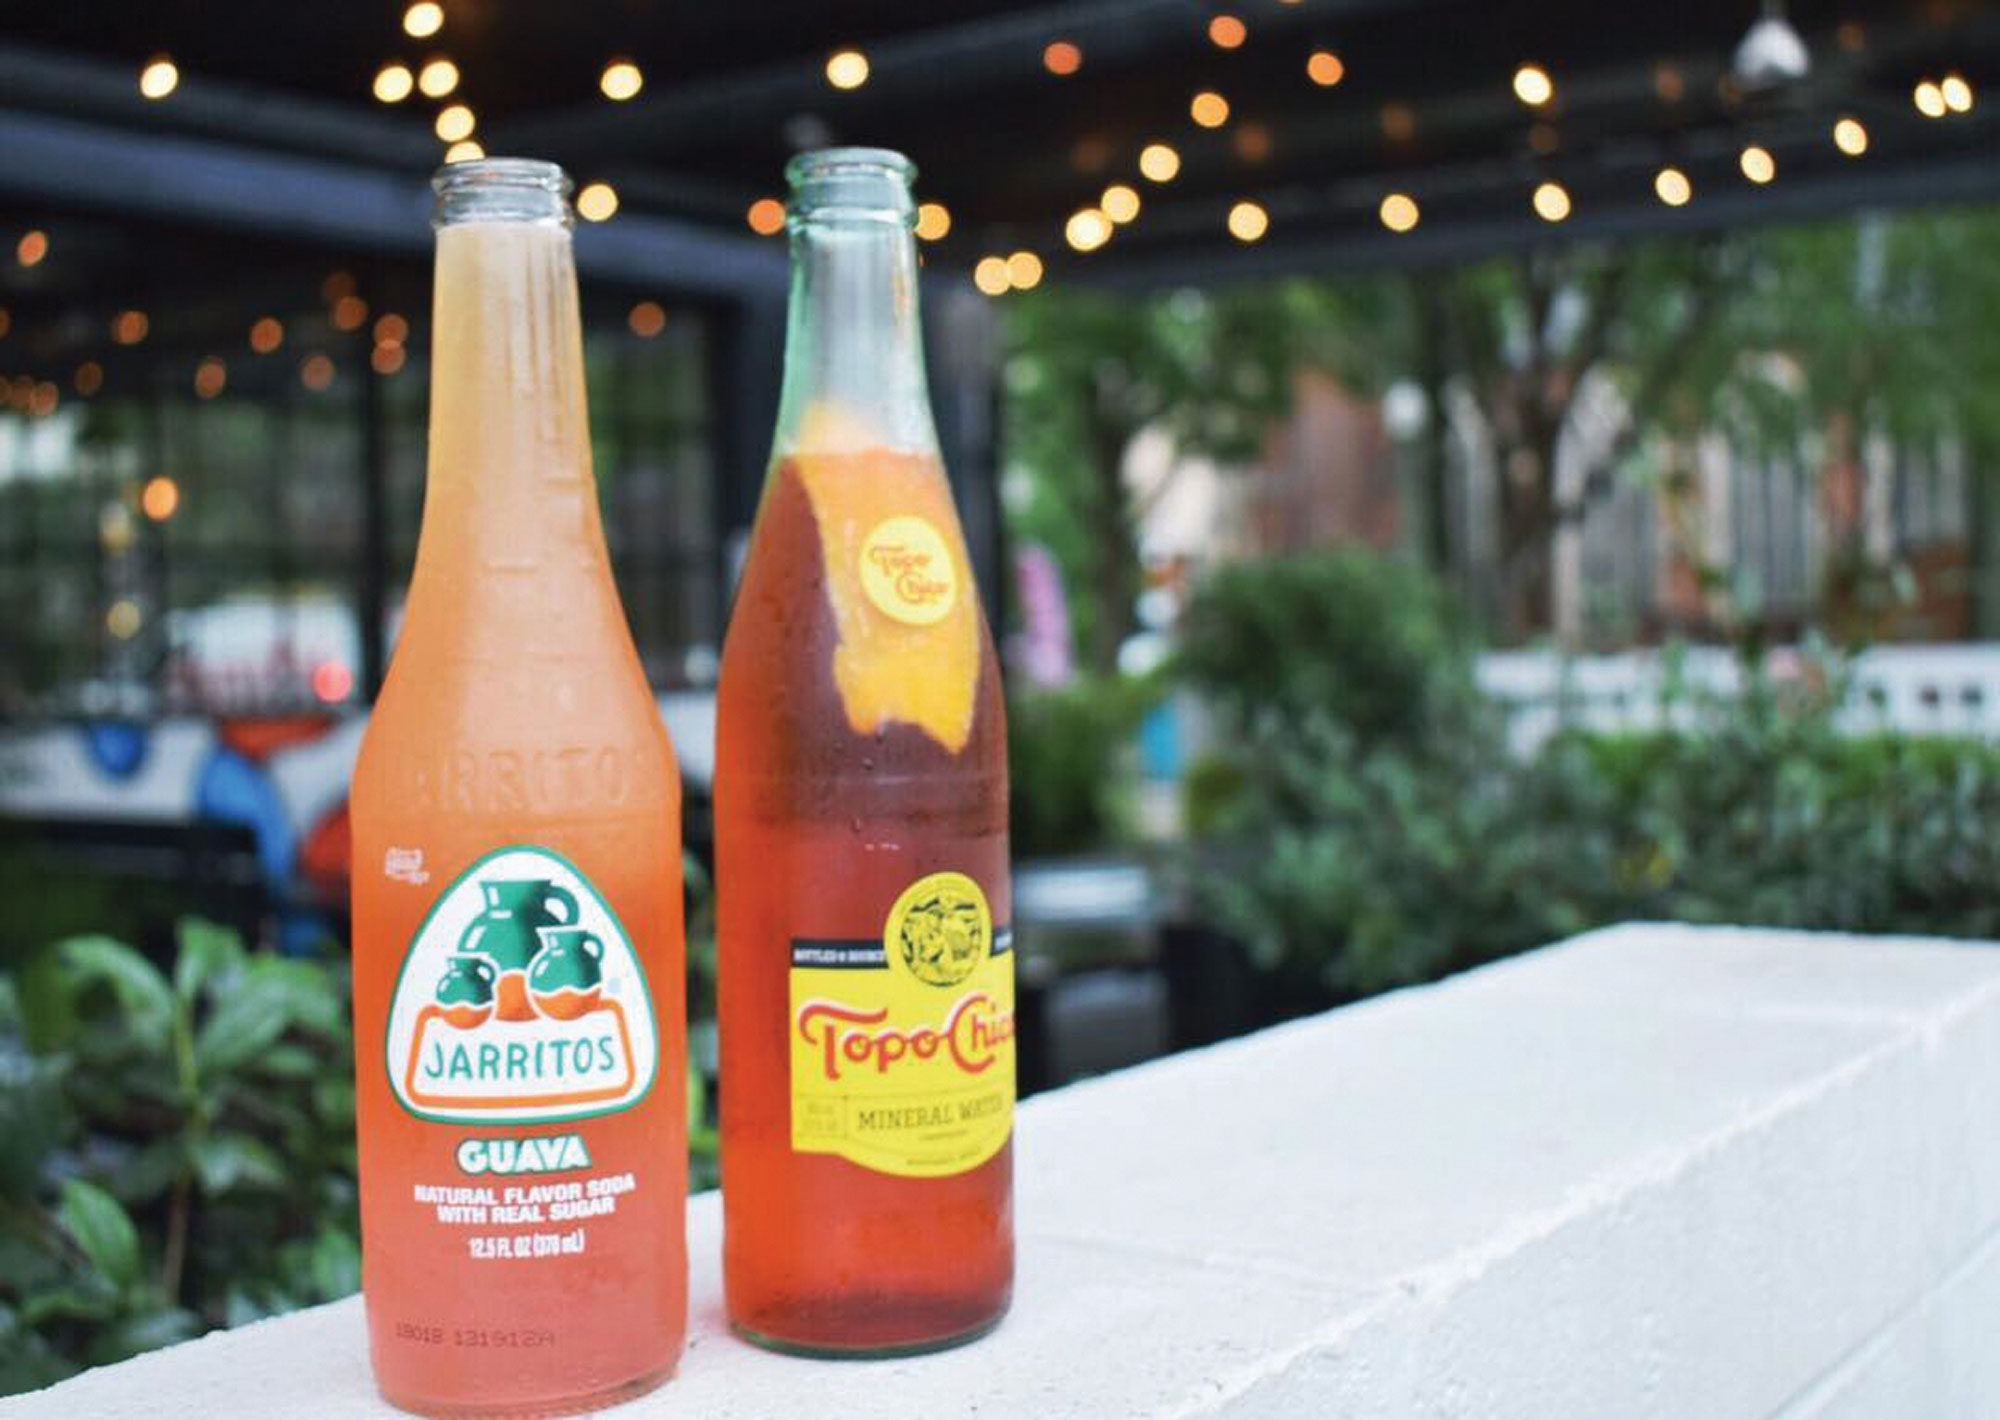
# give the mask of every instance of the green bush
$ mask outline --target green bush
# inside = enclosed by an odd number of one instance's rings
[[[1458,702],[1463,652],[1374,602],[1379,618],[1344,617],[1330,637],[1299,629],[1288,650],[1294,664],[1218,701],[1225,749],[1190,782],[1201,840],[1189,863],[1197,899],[1214,922],[1239,935],[1266,970],[1306,975],[1337,996],[1425,980],[1592,927],[1634,918],[1984,937],[2000,932],[2000,750],[1980,743],[1842,735],[1832,718],[1841,678],[1835,663],[1804,684],[1776,685],[1751,666],[1745,693],[1726,699],[1676,701],[1680,729],[1616,736],[1564,730],[1526,758],[1508,752],[1497,714]],[[1264,568],[1239,569],[1230,603],[1209,603],[1204,634],[1216,645],[1253,645],[1276,625],[1255,585]],[[1380,667],[1414,706],[1408,724],[1396,724],[1393,695],[1359,692],[1359,683]],[[1281,590],[1297,585],[1293,567],[1270,571]],[[1237,606],[1250,607],[1241,636],[1229,632]]]
[[[1016,692],[1008,704],[1011,849],[1020,858],[1087,853],[1117,845],[1130,837],[1129,773],[1125,767],[1133,737],[1147,712],[1157,703],[1162,689],[1157,678],[1086,678],[1062,688]]]
[[[0,983],[0,1127],[7,1137],[0,1186],[0,1393],[29,1388],[221,1325],[348,1294],[358,1285],[352,1069],[344,966],[253,955],[228,932],[192,920],[183,925],[171,974],[107,937],[75,937],[36,954]]]

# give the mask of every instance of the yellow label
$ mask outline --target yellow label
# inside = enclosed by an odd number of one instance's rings
[[[799,1152],[835,1154],[880,1172],[909,1177],[942,1177],[967,1171],[995,1155],[1010,1136],[1015,1091],[1014,986],[1010,929],[995,927],[985,893],[969,875],[943,871],[911,883],[892,906],[879,941],[794,940],[790,981],[793,1148]]]
[[[862,541],[859,573],[863,590],[875,607],[892,618],[913,625],[933,625],[948,615],[957,598],[957,576],[950,548],[936,527],[921,517],[903,514],[875,524]]]

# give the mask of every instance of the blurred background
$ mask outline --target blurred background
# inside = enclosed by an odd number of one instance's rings
[[[785,284],[781,166],[793,151],[839,142],[896,146],[917,160],[932,402],[1009,683],[1024,1090],[1053,1085],[1636,917],[1993,937],[2000,861],[2000,158],[1986,85],[2000,81],[2000,13],[1962,0],[1699,0],[1673,7],[1381,0],[653,5],[98,3],[0,7],[0,1130],[0,1392],[357,1286],[346,976],[346,777],[398,628],[421,508],[429,328],[429,173],[480,152],[554,158],[574,174],[596,466],[621,593],[689,783],[695,1170],[713,1183],[712,928],[707,908],[714,671],[775,416]]]

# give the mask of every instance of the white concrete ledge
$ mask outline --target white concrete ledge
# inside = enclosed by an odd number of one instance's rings
[[[989,1340],[952,1353],[891,1362],[825,1364],[764,1355],[728,1337],[721,1318],[716,1198],[692,1206],[693,1336],[678,1380],[619,1415],[739,1420],[803,1417],[1465,1417],[1478,1420],[1973,1417],[2000,1411],[2000,949],[1981,945],[1640,925],[1600,933],[1455,979],[1063,1090],[1024,1105],[1019,1126],[1020,1279],[1013,1317]],[[371,1391],[356,1300],[187,1343],[3,1404],[0,1415],[65,1419],[390,1416]]]

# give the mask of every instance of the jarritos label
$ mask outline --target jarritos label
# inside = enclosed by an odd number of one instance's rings
[[[622,1111],[642,1099],[654,1082],[659,1045],[648,989],[637,955],[613,911],[582,874],[559,855],[531,846],[513,846],[483,857],[441,894],[408,948],[390,1010],[385,1059],[394,1091],[406,1110],[428,1120],[473,1123],[539,1123]]]
[[[897,515],[875,524],[862,541],[859,571],[863,591],[878,610],[896,620],[915,625],[933,625],[951,612],[958,592],[956,567],[948,543],[935,525],[918,515]]]
[[[835,1154],[879,1172],[910,1177],[942,1177],[966,1171],[994,1156],[1010,1136],[1015,1089],[1014,978],[1010,930],[995,927],[987,899],[977,882],[960,872],[933,873],[910,885],[894,903],[879,941],[794,940],[790,976],[793,1149],[802,1152]]]

